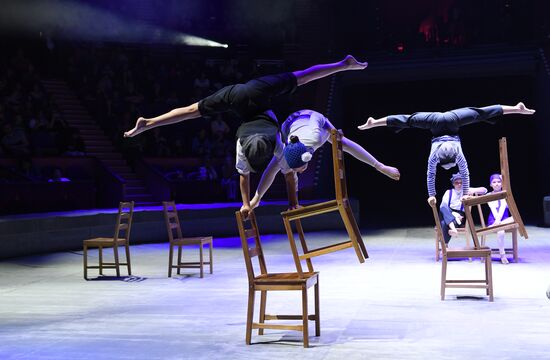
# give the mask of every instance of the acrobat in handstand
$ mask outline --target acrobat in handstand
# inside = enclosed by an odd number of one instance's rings
[[[290,208],[298,207],[297,188],[297,174],[306,170],[314,152],[328,141],[330,142],[330,131],[335,128],[325,116],[318,112],[311,110],[300,110],[290,115],[283,124],[281,130],[284,143],[288,142],[284,150],[284,156],[279,158],[274,156],[264,172],[254,196],[250,203],[252,209],[258,206],[261,199],[272,184],[276,175],[280,171],[284,174],[286,182]],[[358,144],[345,137],[342,137],[343,150],[363,162],[373,167],[380,172],[395,180],[399,180],[400,174],[396,168],[384,165]],[[245,215],[250,209],[243,205],[242,211]]]
[[[370,117],[365,124],[358,126],[361,131],[381,126],[386,126],[400,128],[417,128],[430,130],[433,136],[430,154],[428,159],[427,184],[429,198],[427,202],[435,204],[435,184],[437,164],[446,169],[458,166],[462,184],[462,194],[468,194],[469,186],[469,172],[467,162],[462,150],[458,134],[460,127],[480,122],[497,123],[495,117],[500,115],[517,114],[531,115],[536,111],[528,108],[521,102],[514,106],[502,105],[494,105],[480,108],[470,107],[462,108],[444,112],[418,112],[411,115],[392,115],[377,119]]]
[[[215,114],[227,112],[234,112],[243,121],[237,130],[236,159],[236,166],[240,175],[240,184],[243,204],[250,206],[249,183],[249,175],[251,171],[256,172],[263,171],[273,156],[281,159],[283,152],[283,147],[276,115],[270,110],[272,100],[280,95],[293,93],[296,87],[341,71],[365,69],[369,65],[365,62],[358,62],[353,56],[348,55],[341,61],[335,63],[315,65],[307,69],[293,72],[266,76],[251,80],[246,83],[227,86],[213,94],[191,105],[175,109],[154,118],[146,118],[140,117],[137,121],[134,128],[124,133],[124,137],[132,137],[155,127],[173,124],[183,121],[200,117],[208,117]]]

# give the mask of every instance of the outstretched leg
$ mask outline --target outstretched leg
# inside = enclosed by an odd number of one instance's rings
[[[358,144],[351,140],[345,137],[342,137],[342,142],[343,150],[356,158],[361,161],[374,167],[378,171],[395,180],[399,180],[400,174],[398,169],[390,166],[387,166],[380,162],[366,150]]]
[[[509,114],[516,114],[531,115],[535,113],[535,110],[527,108],[522,102],[520,102],[514,106],[512,106],[502,105],[503,115]]]
[[[368,62],[358,62],[352,55],[347,55],[343,60],[335,63],[325,64],[316,65],[311,67],[304,70],[298,71],[293,72],[293,73],[297,80],[297,85],[299,86],[318,79],[329,76],[333,74],[341,71],[354,70],[363,70],[368,66]]]
[[[378,119],[374,119],[373,117],[369,117],[366,123],[362,125],[357,126],[359,130],[366,130],[371,128],[383,126],[387,126],[387,117],[385,117]]]
[[[185,107],[177,108],[159,116],[152,118],[145,118],[141,117],[137,120],[134,128],[124,133],[124,137],[133,137],[143,132],[159,126],[162,126],[177,123],[186,120],[200,117],[201,116],[197,102],[193,104]]]

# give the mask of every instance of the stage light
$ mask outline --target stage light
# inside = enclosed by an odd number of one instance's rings
[[[13,32],[41,33],[56,38],[75,40],[117,42],[123,43],[166,44],[183,44],[193,46],[222,47],[227,49],[228,44],[222,44],[215,41],[148,24],[142,21],[122,17],[105,10],[81,3],[69,1],[62,1],[56,2],[37,0],[29,0],[27,1],[11,1],[6,3],[0,15],[0,32],[14,33]]]

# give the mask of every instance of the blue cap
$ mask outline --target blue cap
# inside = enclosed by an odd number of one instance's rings
[[[306,153],[311,154],[308,149],[304,144],[300,142],[298,137],[294,135],[290,137],[290,141],[284,149],[284,156],[290,168],[299,168],[303,166],[308,162],[311,157],[306,156],[304,157],[308,160],[304,161],[303,155]]]

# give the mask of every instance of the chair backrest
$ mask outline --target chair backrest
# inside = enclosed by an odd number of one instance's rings
[[[437,203],[433,204],[429,204],[432,209],[433,214],[436,228],[437,237],[440,244],[440,247],[443,255],[446,255],[447,251],[447,246],[444,240],[440,217],[439,216],[439,212],[437,208]]]
[[[500,162],[502,182],[502,190],[507,192],[507,204],[511,214],[518,225],[518,229],[520,234],[526,239],[529,238],[514,198],[511,187],[508,156],[507,147],[507,141],[506,137],[502,137],[499,141],[499,146]]]
[[[511,191],[510,184],[510,179],[509,168],[507,148],[507,141],[505,137],[499,139],[499,145],[500,163],[502,182],[502,190],[507,191]]]
[[[120,202],[118,211],[114,237],[113,236],[114,243],[119,239],[124,238],[128,243],[129,239],[131,230],[132,222],[134,207],[134,202],[133,201],[129,202]]]
[[[164,201],[163,204],[165,221],[170,243],[172,243],[175,239],[179,239],[183,238],[182,232],[179,219],[175,202],[171,201],[168,202]]]
[[[333,170],[335,186],[335,193],[337,201],[342,201],[343,199],[347,199],[348,195],[347,190],[345,170],[344,155],[343,148],[341,140],[343,136],[342,130],[331,129],[331,138],[333,166]]]
[[[267,274],[267,270],[262,248],[261,241],[254,212],[250,212],[248,219],[244,219],[240,211],[236,211],[235,213],[245,262],[249,281],[251,284],[255,278],[254,266],[252,260],[254,257],[258,257],[258,261],[261,275]],[[254,245],[249,248],[249,239],[254,239]]]

